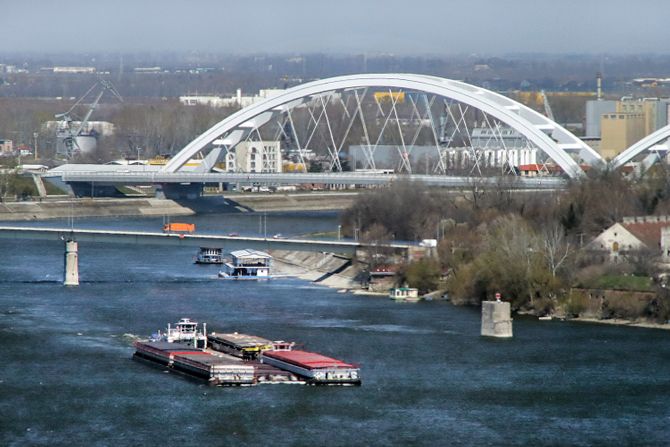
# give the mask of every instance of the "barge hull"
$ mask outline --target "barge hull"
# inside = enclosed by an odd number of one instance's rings
[[[305,378],[311,384],[336,385],[360,385],[361,381],[359,369],[349,364],[317,354],[303,351],[270,351],[263,353],[261,360],[262,362],[293,373]]]

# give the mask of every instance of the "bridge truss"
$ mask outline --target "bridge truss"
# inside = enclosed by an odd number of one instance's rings
[[[193,157],[201,157],[203,161],[198,169],[203,173],[218,169],[233,172],[240,169],[233,163],[225,163],[235,157],[241,143],[279,141],[285,158],[291,158],[298,170],[303,170],[310,158],[317,158],[324,171],[336,172],[359,169],[377,172],[387,170],[410,174],[455,175],[518,174],[521,163],[532,163],[544,167],[557,166],[568,176],[574,178],[584,175],[580,164],[599,165],[603,163],[600,155],[571,133],[547,117],[503,95],[462,82],[431,76],[408,74],[364,74],[337,77],[306,83],[238,111],[210,128],[174,156],[162,170],[166,173],[183,172],[185,166]],[[257,173],[266,171],[270,154],[259,144]]]

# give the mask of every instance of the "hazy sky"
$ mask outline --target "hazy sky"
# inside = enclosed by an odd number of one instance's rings
[[[42,52],[65,51],[205,51],[235,53],[258,52],[328,52],[333,53],[390,52],[400,54],[439,54],[472,53],[498,54],[518,52],[573,53],[603,53],[670,52],[670,0],[310,0],[38,0],[0,0],[0,51],[31,51]]]

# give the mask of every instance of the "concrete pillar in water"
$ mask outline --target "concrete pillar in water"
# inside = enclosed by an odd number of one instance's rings
[[[482,303],[481,335],[486,336],[504,338],[509,338],[513,336],[512,328],[511,309],[510,302],[494,301],[483,301]]]
[[[78,243],[73,240],[65,240],[65,262],[64,285],[69,286],[79,286],[78,263]]]

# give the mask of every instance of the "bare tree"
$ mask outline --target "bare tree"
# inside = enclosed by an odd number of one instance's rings
[[[570,244],[566,239],[563,227],[558,222],[554,222],[547,227],[542,233],[544,256],[547,262],[549,268],[554,278],[557,276],[557,271],[561,268],[571,255],[573,251]]]

